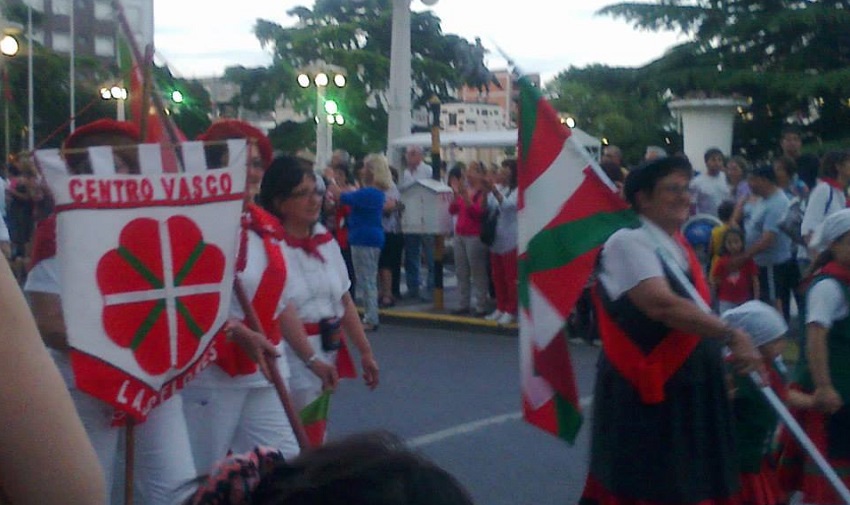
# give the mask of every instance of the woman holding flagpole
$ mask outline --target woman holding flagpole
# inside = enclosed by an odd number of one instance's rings
[[[320,408],[324,384],[308,369],[314,361],[338,362],[340,376],[344,377],[354,370],[344,341],[346,335],[359,351],[365,384],[372,390],[379,384],[379,370],[353,301],[348,291],[350,284],[346,266],[338,245],[328,231],[318,222],[324,193],[324,186],[317,186],[317,178],[309,164],[297,158],[282,156],[275,159],[263,177],[258,200],[264,209],[278,218],[283,228],[283,247],[288,269],[288,282],[292,288],[291,301],[303,323],[314,353],[309,356],[300,355],[290,346],[285,346],[285,354],[291,370],[290,391],[295,407],[302,413],[311,443],[318,445],[324,440],[324,425],[327,404]]]
[[[313,353],[294,306],[288,302],[288,284],[287,267],[280,244],[283,230],[276,218],[253,203],[264,171],[272,161],[272,146],[262,132],[243,121],[229,119],[215,122],[199,139],[208,142],[205,149],[208,166],[214,168],[226,166],[229,154],[223,140],[245,138],[248,142],[248,177],[237,267],[239,280],[250,300],[262,327],[262,334],[249,328],[246,315],[234,295],[231,305],[231,319],[215,342],[216,358],[215,366],[208,367],[183,390],[184,407],[195,464],[200,473],[206,473],[229,452],[242,453],[259,446],[277,449],[287,459],[296,456],[300,450],[292,428],[283,410],[265,361],[265,356],[282,356],[276,361],[284,379],[289,377],[287,361],[282,358],[284,338],[298,355],[309,362]],[[336,370],[331,364],[313,359],[309,368],[325,388],[332,389],[336,386]]]
[[[721,347],[727,345],[731,349],[733,361],[740,372],[748,372],[760,366],[760,358],[748,335],[703,309],[709,301],[709,292],[698,260],[678,230],[689,217],[691,166],[685,158],[673,157],[648,162],[629,173],[625,183],[625,196],[640,217],[642,226],[636,229],[622,229],[613,234],[604,245],[600,261],[599,284],[595,296],[603,353],[598,367],[594,405],[590,471],[580,504],[730,504],[739,488],[732,422],[732,412],[725,385]]]
[[[123,464],[117,458],[121,428],[114,425],[114,407],[78,389],[72,368],[62,308],[59,264],[55,255],[56,220],[54,214],[38,224],[34,241],[33,263],[25,285],[40,333],[67,385],[77,411],[102,467],[108,488],[112,484],[115,467]],[[154,505],[170,505],[182,501],[192,490],[186,488],[185,483],[196,476],[180,394],[175,394],[151,411],[145,422],[135,426],[135,480],[144,503]],[[69,168],[75,174],[92,174],[88,156],[82,149],[93,146],[129,146],[140,143],[139,129],[131,123],[102,119],[77,128],[66,140],[63,147]],[[139,173],[138,158],[132,154],[134,149],[113,151],[116,173]]]

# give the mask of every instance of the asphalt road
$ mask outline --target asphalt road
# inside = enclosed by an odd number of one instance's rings
[[[396,433],[453,474],[470,490],[476,503],[487,505],[560,505],[577,503],[587,471],[589,428],[589,408],[585,408],[586,419],[574,447],[527,424],[521,419],[517,343],[517,337],[491,334],[417,328],[409,326],[383,325],[379,331],[369,335],[381,368],[381,386],[370,393],[361,382],[345,381],[333,399],[329,427],[330,439],[365,430],[381,429]],[[586,406],[591,400],[595,363],[600,349],[584,345],[570,345],[581,398]]]

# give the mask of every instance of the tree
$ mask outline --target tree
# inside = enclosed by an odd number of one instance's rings
[[[636,68],[613,68],[601,65],[594,65],[579,69],[574,67],[560,73],[546,87],[555,109],[575,117],[578,126],[592,134],[620,147],[627,162],[636,163],[642,158],[646,145],[664,145],[670,142],[672,148],[680,147],[679,136],[673,132],[670,123],[671,116],[665,105],[663,96],[655,87],[644,82]]]
[[[297,70],[315,61],[322,61],[342,67],[347,71],[348,84],[334,97],[340,105],[346,118],[346,125],[334,129],[335,144],[354,153],[382,151],[386,148],[387,115],[384,95],[389,83],[391,28],[391,0],[317,0],[312,9],[301,6],[287,12],[298,19],[293,27],[286,28],[267,20],[257,20],[255,33],[262,45],[273,51],[273,65],[267,69],[252,69],[230,70],[230,75],[244,85],[246,76],[253,75],[256,86],[245,88],[240,99],[243,106],[265,106],[281,97],[301,111],[314,109],[313,90],[301,90],[296,83]],[[412,64],[414,91],[414,104],[422,104],[434,94],[446,101],[463,83],[482,88],[496,82],[483,63],[485,50],[478,41],[471,43],[461,37],[443,34],[439,19],[428,11],[411,15]]]
[[[676,47],[663,57],[642,69],[642,77],[681,96],[691,92],[710,94],[737,94],[751,98],[751,105],[736,129],[736,148],[747,148],[750,155],[759,156],[776,147],[779,128],[788,122],[804,125],[821,140],[837,142],[850,137],[850,65],[850,36],[846,29],[850,22],[850,0],[691,0],[659,0],[652,3],[620,3],[603,8],[600,14],[624,18],[640,30],[678,30],[693,40]]]

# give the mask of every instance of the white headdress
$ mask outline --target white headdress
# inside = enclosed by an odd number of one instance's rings
[[[746,332],[752,337],[753,344],[757,347],[783,337],[788,332],[788,327],[783,317],[775,308],[761,301],[749,301],[735,308],[725,311],[720,317],[730,325]]]
[[[828,216],[820,226],[816,229],[811,242],[811,248],[819,253],[827,249],[834,242],[846,233],[850,231],[850,209],[843,209]]]

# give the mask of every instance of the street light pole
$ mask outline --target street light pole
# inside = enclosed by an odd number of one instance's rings
[[[19,45],[16,39],[12,36],[7,34],[0,41],[0,53],[2,53],[2,60],[0,60],[0,66],[2,66],[2,83],[0,86],[4,102],[4,158],[3,164],[9,159],[10,151],[10,145],[9,96],[8,63],[7,59],[16,55],[19,49]]]
[[[393,0],[392,5],[391,51],[390,60],[390,74],[388,96],[388,128],[387,141],[390,166],[401,167],[402,163],[401,149],[390,148],[392,142],[396,139],[410,134],[411,128],[411,94],[412,90],[411,67],[411,23],[410,0]]]
[[[330,103],[327,99],[327,88],[333,83],[337,88],[342,88],[347,84],[343,68],[319,61],[311,64],[298,75],[297,82],[303,88],[307,88],[314,84],[316,88],[316,106],[315,117],[316,123],[316,153],[315,170],[322,171],[330,161],[332,156],[332,128],[334,124],[343,124],[343,118],[337,109],[331,110],[327,109]]]

